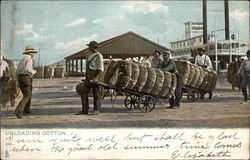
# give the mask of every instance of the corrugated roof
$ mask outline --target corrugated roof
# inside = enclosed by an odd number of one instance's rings
[[[109,39],[101,42],[96,45],[99,47],[100,47],[110,43],[116,40],[127,36],[131,34],[132,34],[140,38],[153,44],[157,46],[166,50],[171,50],[167,48],[148,39],[145,38],[131,31],[126,33],[125,33]],[[66,57],[64,58],[67,59],[73,58],[79,55],[80,57],[80,55],[88,52],[89,51],[88,48],[86,48],[76,53]]]

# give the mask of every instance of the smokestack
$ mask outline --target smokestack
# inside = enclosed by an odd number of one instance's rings
[[[224,0],[224,5],[225,19],[225,40],[229,40],[230,39],[230,35],[229,20],[229,7],[228,0]]]
[[[207,42],[207,1],[205,0],[203,0],[203,44],[206,44]]]

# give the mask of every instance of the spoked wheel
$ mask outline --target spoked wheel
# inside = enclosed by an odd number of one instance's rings
[[[139,101],[138,96],[134,95],[127,95],[127,97],[125,99],[124,104],[125,102],[125,106],[128,110],[132,110],[134,108],[135,109],[139,108]]]
[[[199,99],[200,95],[199,91],[195,89],[192,89],[188,91],[187,94],[188,101],[191,102],[197,101]]]
[[[140,103],[139,108],[141,112],[151,112],[155,107],[155,98],[151,96],[147,95],[145,95],[140,98]]]

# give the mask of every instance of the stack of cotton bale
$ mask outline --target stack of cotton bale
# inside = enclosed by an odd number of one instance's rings
[[[237,80],[236,76],[237,78],[237,73],[235,65],[237,64],[233,63],[235,62],[231,63],[228,65],[227,79],[230,84],[231,82],[232,87],[238,87]]]
[[[57,78],[63,78],[64,74],[64,67],[55,67],[54,70],[54,77]]]
[[[103,74],[99,80],[109,85],[114,86],[118,89],[125,89],[129,90],[159,97],[164,98],[168,98],[175,93],[174,92],[174,91],[176,87],[176,78],[175,74],[172,74],[168,72],[162,70],[144,66],[139,64],[134,63],[129,61],[120,60],[118,61],[112,61],[106,62],[106,66],[104,63],[105,68]]]
[[[44,69],[44,78],[52,78],[53,74],[53,68],[48,66],[45,66]]]
[[[176,60],[176,64],[179,74],[180,72],[180,77],[182,81],[185,86],[206,91],[212,91],[215,87],[217,80],[218,76],[216,72],[212,70],[205,69],[197,65],[193,64],[188,61],[182,60],[178,60],[177,62]]]
[[[35,76],[34,74],[33,78],[36,79],[44,78],[44,67],[43,66],[39,66],[34,68],[36,71]]]
[[[80,82],[82,83],[78,83],[76,87],[76,91],[78,95],[81,95],[82,94],[84,82]]]

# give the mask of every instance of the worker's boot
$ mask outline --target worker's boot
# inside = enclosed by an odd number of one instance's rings
[[[244,102],[246,102],[248,98],[246,89],[242,90],[242,91],[244,98]]]

